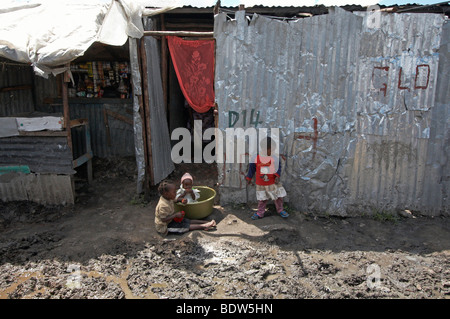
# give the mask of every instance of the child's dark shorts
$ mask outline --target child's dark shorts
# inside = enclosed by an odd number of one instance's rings
[[[190,225],[190,220],[186,218],[182,218],[184,219],[180,222],[176,222],[172,220],[168,225],[168,232],[171,233],[184,233],[189,231]]]

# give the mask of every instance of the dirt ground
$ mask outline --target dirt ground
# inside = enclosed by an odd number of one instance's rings
[[[429,218],[418,216],[411,218],[397,216],[393,218],[354,217],[350,218],[318,217],[306,212],[299,212],[288,208],[291,217],[283,219],[269,209],[264,219],[254,221],[250,219],[254,206],[215,206],[213,212],[207,219],[215,219],[217,223],[216,231],[195,231],[182,235],[159,236],[154,230],[154,209],[159,199],[155,188],[147,198],[135,195],[135,180],[136,168],[133,158],[113,161],[96,161],[94,167],[94,183],[89,185],[77,180],[77,200],[74,206],[50,207],[24,202],[0,203],[0,298],[144,298],[155,299],[178,298],[259,298],[413,298],[450,299],[450,219],[442,217]],[[178,167],[170,177],[177,181],[186,170],[192,172],[196,185],[216,186],[217,177],[215,167],[201,164]]]

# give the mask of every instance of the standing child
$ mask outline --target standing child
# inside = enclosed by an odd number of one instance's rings
[[[184,233],[193,230],[209,230],[217,225],[215,221],[191,220],[183,217],[183,213],[174,211],[174,205],[176,194],[176,187],[172,182],[164,181],[159,184],[158,190],[161,196],[155,211],[155,227],[158,233],[162,235],[167,235],[167,233]],[[175,218],[179,219],[183,218],[180,222],[174,221]],[[180,198],[177,202],[186,201]]]
[[[186,198],[188,204],[189,203],[197,202],[200,196],[199,190],[195,189],[193,189],[193,180],[192,176],[188,173],[186,173],[182,176],[181,180],[181,184],[176,194],[176,200]]]
[[[255,174],[256,192],[256,197],[258,201],[258,208],[257,212],[253,214],[251,218],[255,220],[264,217],[267,202],[269,199],[274,201],[277,212],[281,217],[285,218],[290,215],[283,209],[283,197],[287,196],[285,189],[279,181],[281,169],[281,164],[278,158],[274,158],[272,155],[272,151],[275,146],[275,142],[269,137],[261,142],[260,147],[260,152],[250,164],[248,173],[246,177],[248,184],[250,184],[253,177]]]

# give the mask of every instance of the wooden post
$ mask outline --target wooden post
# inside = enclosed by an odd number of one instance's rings
[[[168,50],[167,41],[166,37],[162,37],[161,40],[161,74],[162,78],[163,96],[163,101],[166,112],[167,121],[169,122],[170,116],[169,118],[168,96]],[[164,14],[161,14],[161,30],[164,31],[166,30],[165,23]]]
[[[68,75],[65,71],[62,77],[62,90],[63,108],[64,120],[64,124],[67,134],[67,141],[69,146],[72,152],[73,147],[72,146],[71,132],[70,119],[70,114],[68,98],[68,83],[70,79]]]
[[[149,186],[154,184],[153,164],[152,151],[152,140],[151,136],[150,115],[149,96],[148,92],[147,63],[145,47],[145,38],[142,36],[140,46],[141,66],[142,82],[143,102],[144,110],[143,127],[143,131],[145,131],[146,135],[147,152],[146,152],[145,156],[148,157],[147,174],[146,174],[149,178],[148,182],[146,186],[146,191],[149,190]]]
[[[61,77],[62,93],[63,106],[64,124],[66,130],[67,136],[67,142],[72,154],[72,159],[73,157],[73,150],[71,133],[70,116],[70,112],[68,98],[68,83],[70,80],[70,76],[65,71]],[[76,195],[75,188],[75,183],[73,175],[70,176],[73,196],[74,199]],[[68,64],[69,68],[70,71],[70,64]]]
[[[213,9],[214,16],[215,15],[216,15],[220,13],[220,10],[221,2],[222,1],[218,0],[217,1]]]

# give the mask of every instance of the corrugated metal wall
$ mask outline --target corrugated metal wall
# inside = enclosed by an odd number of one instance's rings
[[[153,182],[155,185],[168,176],[173,171],[175,167],[171,157],[171,144],[166,112],[163,96],[163,88],[161,75],[161,71],[158,41],[152,37],[145,37],[144,42],[145,56],[147,68],[145,71],[148,84],[148,115],[150,122],[145,124],[150,127],[151,133],[151,137],[147,134],[146,138],[151,140],[151,153],[148,151],[151,158],[151,166],[153,178]],[[144,30],[153,30],[156,22],[152,18],[148,17],[144,22]]]
[[[8,174],[0,175],[0,199],[4,201],[9,201],[24,200],[36,202],[44,205],[48,204],[50,205],[73,204],[75,199],[74,190],[72,186],[71,175],[41,174],[30,174],[10,173]]]
[[[74,194],[72,176],[75,172],[72,168],[72,159],[80,156],[86,152],[85,134],[84,127],[72,128],[73,155],[69,148],[66,137],[45,137],[27,136],[0,138],[0,166],[26,165],[30,168],[31,174],[15,173],[7,173],[0,176],[0,199],[5,201],[12,200],[29,200],[44,204],[57,204],[74,203]],[[71,119],[85,118],[89,119],[91,144],[95,156],[106,158],[110,157],[135,156],[133,131],[132,102],[123,100],[117,101],[105,101],[105,103],[70,103],[70,115]],[[5,60],[0,60],[0,89],[9,88],[0,92],[0,117],[11,116],[19,114],[37,112],[63,114],[62,101],[54,105],[44,104],[44,98],[55,98],[58,94],[57,78],[50,76],[48,80],[34,75],[31,67]],[[110,115],[105,123],[105,109],[130,120],[126,122]],[[21,88],[19,91],[11,87]]]
[[[132,112],[132,106],[131,102],[126,102],[117,104],[111,103],[94,103],[90,104],[71,102],[69,101],[70,119],[88,119],[90,129],[91,145],[94,156],[102,158],[132,156],[134,156],[134,146],[133,125],[112,116],[108,115],[106,124],[105,121],[105,109],[113,112],[133,121]],[[75,159],[86,152],[84,127],[72,129],[73,151]],[[53,112],[63,112],[62,105],[53,105]]]
[[[81,102],[79,99],[69,99],[70,118],[73,119],[85,118],[89,120],[91,140],[91,145],[94,156],[104,158],[130,156],[135,156],[133,126],[130,124],[112,116],[108,116],[107,122],[105,122],[105,109],[121,115],[133,122],[133,109],[131,100],[118,100],[106,99],[101,103],[96,99],[89,103],[86,101]],[[44,99],[50,97],[56,97],[58,93],[57,88],[56,78],[51,76],[47,79],[36,77],[35,81],[36,89],[37,110],[41,112],[56,113],[63,113],[62,101],[55,104],[45,104]],[[85,138],[83,128],[72,129],[74,157],[75,158],[85,153]],[[106,126],[105,123],[109,125],[109,130]]]
[[[26,174],[18,172],[12,172],[0,174],[0,199],[4,201],[19,200],[25,200],[34,201],[43,204],[74,204],[74,191],[72,187],[71,175],[75,173],[72,167],[72,154],[68,145],[66,137],[15,136],[0,138],[0,166],[14,166],[23,165],[29,168],[30,173]]]
[[[27,165],[32,173],[42,173],[47,174],[51,173],[58,174],[74,174],[75,172],[72,168],[72,154],[68,145],[66,137],[49,137],[27,136],[16,136],[12,137],[0,138],[0,166]]]
[[[31,67],[4,59],[0,59],[0,117],[2,117],[34,111],[33,90],[32,92],[33,82],[33,72]],[[7,89],[13,87],[24,87],[29,85],[29,89],[24,88],[11,90]]]
[[[443,29],[444,16],[432,14],[382,14],[374,20],[365,13],[354,14],[335,7],[329,14],[287,22],[269,19],[261,16],[246,17],[244,11],[236,12],[235,20],[229,20],[224,13],[215,16],[216,60],[215,92],[219,110],[219,128],[224,132],[227,127],[279,128],[283,170],[282,177],[291,205],[298,209],[338,215],[367,214],[382,210],[405,209],[419,210],[425,214],[448,213],[446,183],[448,176],[447,151],[442,147],[448,139],[448,99],[434,100],[443,90],[448,91],[448,87],[438,83],[446,73],[440,66],[442,55],[441,38],[448,39],[449,33]],[[222,203],[253,200],[254,188],[245,186],[246,164],[218,164]]]
[[[72,154],[68,146],[66,137],[15,136],[17,137],[5,137],[0,139],[0,166],[14,166],[21,165],[28,166],[32,173],[26,174],[13,172],[0,174],[0,199],[4,201],[21,200],[26,200],[44,204],[73,204],[75,199],[71,175],[75,172],[72,168]],[[42,95],[49,92],[41,89],[39,83],[52,82],[42,78],[42,82],[35,76],[31,67],[4,59],[0,61],[0,90],[0,117],[4,117],[35,112],[35,93],[42,99]],[[38,83],[35,89],[35,79]]]

